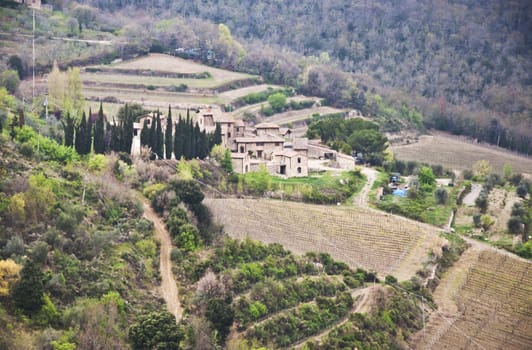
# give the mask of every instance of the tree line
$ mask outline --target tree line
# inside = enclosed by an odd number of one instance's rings
[[[88,119],[84,111],[80,120],[77,124],[74,117],[68,112],[65,118],[62,122],[64,131],[64,145],[75,149],[78,154],[85,155],[92,151],[97,154],[103,154],[113,152],[131,153],[135,130],[134,123],[145,111],[138,105],[124,105],[118,112],[117,122],[106,120],[101,102],[96,119],[92,121],[90,109]],[[213,146],[222,144],[221,126],[217,124],[214,133],[207,133],[205,130],[201,131],[198,123],[193,123],[188,110],[185,119],[180,114],[177,123],[173,123],[171,107],[169,105],[168,114],[164,133],[159,110],[156,113],[156,117],[144,119],[143,126],[140,136],[140,145],[151,150],[150,159],[171,159],[173,154],[176,160],[182,158],[189,159],[198,158],[203,159],[208,156]]]
[[[144,119],[143,126],[140,136],[141,146],[150,147],[153,156],[159,159],[171,159],[173,153],[176,160],[182,158],[187,160],[197,158],[203,159],[207,157],[210,151],[214,145],[218,145],[222,143],[221,127],[217,123],[214,133],[207,133],[205,130],[201,131],[198,122],[194,123],[187,109],[186,119],[179,115],[177,122],[173,124],[171,108],[169,107],[165,130],[163,130],[160,113],[158,111],[155,118],[149,119]]]

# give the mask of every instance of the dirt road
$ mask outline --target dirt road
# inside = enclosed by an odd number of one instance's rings
[[[367,180],[360,192],[353,200],[353,204],[357,205],[361,207],[368,207],[369,192],[370,192],[373,185],[376,179],[377,179],[378,171],[373,168],[364,167],[360,172],[366,176]]]
[[[153,222],[155,231],[155,236],[160,242],[160,271],[162,282],[161,281],[160,291],[162,296],[166,303],[168,311],[174,315],[177,322],[182,318],[182,310],[178,297],[178,290],[172,271],[172,266],[170,257],[170,253],[172,248],[171,239],[169,234],[164,224],[148,203],[143,202],[144,208],[144,217]]]

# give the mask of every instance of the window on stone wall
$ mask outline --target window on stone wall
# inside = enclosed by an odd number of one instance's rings
[[[297,163],[301,163],[301,157],[298,157],[297,159]]]
[[[300,174],[301,174],[302,170],[301,167],[298,167],[297,169],[297,173]]]

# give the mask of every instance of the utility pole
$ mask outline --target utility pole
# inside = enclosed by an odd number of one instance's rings
[[[32,12],[33,21],[32,50],[32,73],[33,77],[32,82],[32,102],[35,97],[35,10],[33,7]]]

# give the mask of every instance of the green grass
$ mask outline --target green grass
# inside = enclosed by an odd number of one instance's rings
[[[405,198],[392,195],[393,194],[386,195],[377,203],[377,207],[382,210],[407,217],[427,223],[439,226],[442,226],[446,224],[452,211],[454,208],[454,197],[451,195],[446,205],[441,205],[437,204],[435,197],[433,193],[422,193],[420,190],[418,199]]]
[[[357,171],[350,171],[337,175],[331,172],[325,172],[311,175],[307,177],[297,177],[285,179],[259,171],[246,174],[242,176],[243,181],[246,185],[245,191],[261,195],[264,191],[274,191],[274,197],[291,200],[301,200],[306,202],[315,203],[329,204],[345,202],[347,200],[360,190],[364,183],[362,175]]]

